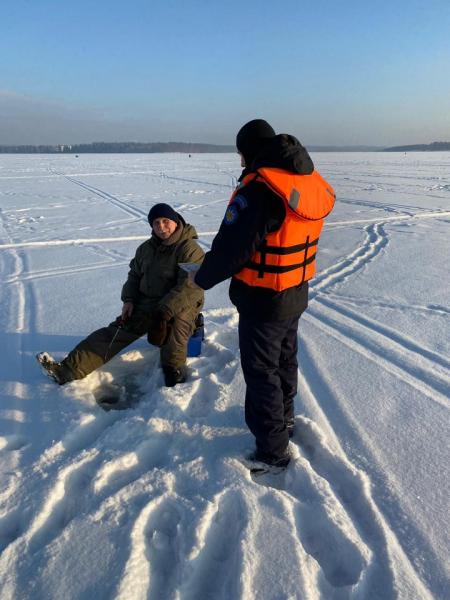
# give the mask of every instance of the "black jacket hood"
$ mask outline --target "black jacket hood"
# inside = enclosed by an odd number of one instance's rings
[[[314,164],[307,151],[301,144],[298,139],[291,135],[285,134],[279,134],[267,141],[250,166],[250,168],[245,170],[245,174],[255,171],[259,168],[266,167],[282,169],[296,174],[305,175],[311,174],[314,170]]]

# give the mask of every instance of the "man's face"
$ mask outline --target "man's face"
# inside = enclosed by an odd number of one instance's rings
[[[173,234],[177,227],[177,223],[170,219],[163,217],[154,219],[152,224],[152,228],[157,237],[164,240],[168,238]]]

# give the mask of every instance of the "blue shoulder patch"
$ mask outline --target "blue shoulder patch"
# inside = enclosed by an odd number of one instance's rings
[[[228,225],[233,224],[237,220],[239,216],[239,212],[243,210],[248,207],[247,199],[242,195],[238,194],[233,200],[231,204],[229,205],[225,214],[223,222]]]
[[[239,195],[236,196],[233,201],[233,204],[236,203],[242,211],[244,209],[248,206],[247,200],[244,196],[239,194]]]
[[[232,205],[229,205],[225,213],[224,219],[223,220],[224,224],[229,225],[233,224],[237,219],[238,217],[238,211],[236,207],[234,204],[230,204]]]

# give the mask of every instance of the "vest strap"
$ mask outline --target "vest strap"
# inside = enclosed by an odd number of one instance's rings
[[[305,275],[306,266],[310,264],[315,261],[316,256],[316,252],[314,254],[302,262],[297,264],[285,266],[273,265],[265,265],[264,270],[267,273],[284,273],[289,272],[296,269],[304,269],[303,278],[302,283],[303,283]],[[250,261],[244,265],[244,267],[253,270],[258,271],[258,278],[261,264]]]
[[[305,279],[306,273],[306,263],[307,255],[309,244],[309,236],[307,236],[305,245],[304,254],[304,261],[303,272],[302,277],[301,284],[303,284]],[[316,253],[315,251],[314,255],[314,257]]]
[[[272,246],[266,245],[265,250],[265,254],[286,255],[291,254],[303,251],[307,251],[309,247],[317,246],[319,241],[319,237],[313,240],[313,241],[302,244],[286,247],[282,247]]]
[[[261,245],[259,249],[261,260],[260,258],[260,262],[258,270],[258,278],[262,278],[264,277],[264,273],[266,270],[266,263],[267,247],[267,242],[268,241],[264,240]]]

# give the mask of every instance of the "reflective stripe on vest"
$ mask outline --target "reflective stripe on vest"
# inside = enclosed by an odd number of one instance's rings
[[[314,276],[317,247],[325,216],[332,210],[335,199],[333,188],[315,171],[310,175],[297,175],[278,169],[263,168],[245,177],[230,199],[230,204],[240,189],[251,181],[256,180],[265,184],[284,201],[286,212],[285,220],[277,231],[267,234],[263,242],[250,260],[234,277],[252,286],[269,288],[278,291],[300,285]]]

